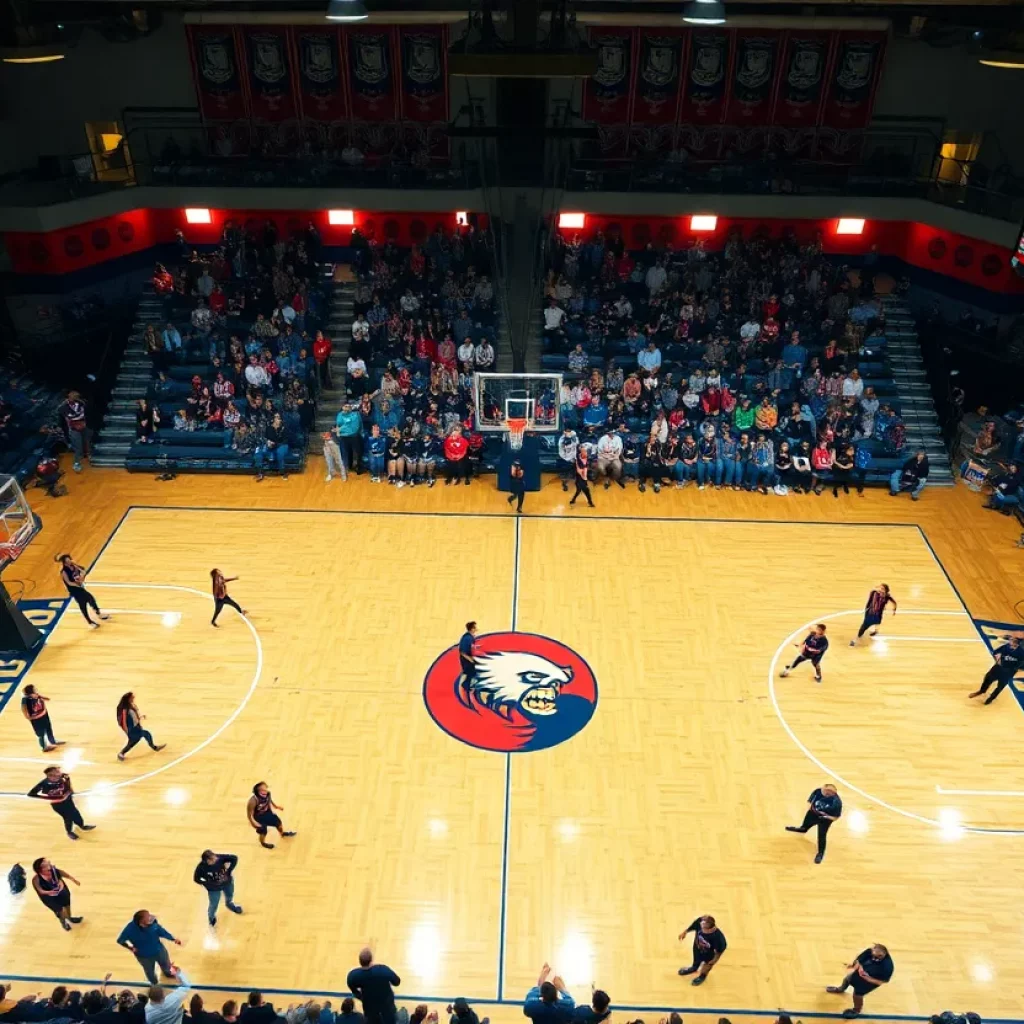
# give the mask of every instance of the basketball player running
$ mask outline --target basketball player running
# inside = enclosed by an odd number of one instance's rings
[[[522,513],[525,491],[524,470],[519,460],[515,460],[510,467],[510,493],[507,499],[508,505],[516,500],[517,504],[515,511],[518,515]]]
[[[813,826],[817,826],[817,852],[814,862],[820,864],[825,854],[827,833],[833,822],[839,819],[842,813],[842,800],[838,795],[835,785],[826,784],[811,793],[807,802],[807,810],[801,826],[786,826],[787,831],[806,834]]]
[[[891,595],[888,584],[882,583],[871,591],[866,602],[864,618],[856,637],[850,641],[850,646],[854,647],[865,632],[870,631],[870,636],[876,636],[887,605],[892,603],[894,616],[897,610],[897,602]]]
[[[727,947],[726,938],[716,924],[715,917],[708,915],[703,915],[695,920],[679,937],[679,941],[685,941],[686,934],[694,932],[692,966],[679,969],[678,974],[684,976],[696,973],[697,975],[690,984],[694,986],[702,985],[713,967],[717,964]]]
[[[250,825],[256,830],[261,847],[273,850],[274,846],[266,841],[267,832],[270,827],[276,828],[281,837],[292,837],[296,835],[296,831],[285,831],[281,820],[274,811],[284,811],[284,807],[274,804],[269,788],[265,782],[259,782],[253,788],[253,793],[247,804],[247,815]]]
[[[227,584],[239,579],[239,577],[226,578],[220,570],[215,568],[211,570],[212,590],[215,603],[215,610],[211,621],[211,625],[218,628],[217,619],[226,604],[231,607],[244,617],[247,613],[227,594]]]
[[[475,638],[478,629],[476,621],[466,622],[466,630],[460,639],[459,646],[460,668],[461,668],[460,681],[461,685],[466,688],[475,677],[477,652]]]
[[[117,755],[118,761],[124,761],[127,753],[142,740],[146,741],[151,749],[158,752],[164,749],[166,744],[155,744],[152,734],[148,730],[143,728],[141,723],[145,716],[141,715],[137,706],[132,692],[128,692],[122,696],[117,706],[116,715],[118,725],[127,736],[128,742]]]
[[[91,628],[99,628],[100,624],[92,619],[89,614],[89,608],[93,609],[101,620],[106,621],[111,617],[102,613],[94,596],[84,586],[85,570],[74,562],[70,554],[63,554],[57,557],[61,565],[60,575],[70,597],[75,600],[83,616]]]
[[[44,771],[44,778],[27,793],[28,797],[47,801],[58,815],[62,817],[68,838],[76,841],[79,837],[73,830],[76,825],[82,831],[92,831],[97,826],[85,824],[74,801],[74,790],[69,776],[56,766],[49,766]]]
[[[33,684],[24,686],[21,704],[23,716],[28,720],[34,731],[43,752],[49,752],[64,744],[64,741],[57,741],[54,737],[52,725],[46,707],[49,698],[38,693]]]
[[[577,451],[575,466],[575,493],[569,504],[573,506],[581,493],[586,497],[589,507],[595,508],[589,486],[589,453],[586,445],[580,444]]]
[[[71,924],[78,924],[84,919],[80,916],[71,916],[71,894],[64,880],[66,879],[77,886],[81,883],[69,873],[58,868],[45,858],[38,858],[33,863],[33,871],[32,886],[43,905],[53,912],[65,931],[71,931]]]
[[[983,678],[980,688],[969,695],[970,699],[985,694],[992,683],[996,683],[995,691],[983,702],[986,706],[992,703],[1013,678],[1024,662],[1024,648],[1020,643],[1021,638],[1019,634],[1008,636],[1008,641],[993,652],[995,662]]]
[[[815,682],[822,682],[820,663],[830,643],[825,635],[826,628],[824,624],[818,623],[801,644],[793,644],[800,649],[800,653],[791,663],[786,665],[781,673],[782,678],[787,677],[790,671],[804,661],[809,661],[815,669]]]

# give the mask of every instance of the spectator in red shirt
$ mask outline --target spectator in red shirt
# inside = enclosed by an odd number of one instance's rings
[[[226,297],[219,285],[216,285],[209,298],[208,303],[210,310],[218,319],[223,317],[227,302]]]
[[[326,388],[332,388],[332,381],[330,359],[333,347],[331,340],[323,335],[322,331],[318,330],[313,343],[313,356],[318,368],[319,379],[322,386]]]
[[[457,485],[460,479],[464,479],[467,486],[470,482],[468,453],[469,443],[463,434],[461,427],[456,426],[444,442],[444,453],[447,463],[447,473],[446,486],[455,481]]]
[[[173,276],[166,269],[163,264],[157,263],[152,281],[154,288],[158,296],[165,297],[171,295],[174,290],[175,284]]]

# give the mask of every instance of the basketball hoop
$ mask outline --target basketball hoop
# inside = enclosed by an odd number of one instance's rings
[[[0,543],[0,563],[7,564],[13,563],[23,552],[24,546],[14,543]]]
[[[527,418],[514,417],[506,419],[506,427],[508,431],[509,445],[511,449],[516,450],[522,449],[525,433],[528,423]]]

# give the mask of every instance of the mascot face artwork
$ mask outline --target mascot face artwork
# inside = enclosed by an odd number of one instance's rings
[[[462,672],[457,646],[443,652],[430,668],[424,682],[424,701],[435,722],[453,738],[483,749],[506,752],[525,752],[544,749],[570,739],[590,721],[597,704],[596,680],[588,664],[573,650],[550,638],[528,633],[508,632],[477,636],[476,670],[469,678]]]

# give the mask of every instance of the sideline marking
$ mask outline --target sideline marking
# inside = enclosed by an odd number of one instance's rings
[[[75,793],[83,798],[95,794],[102,794],[150,779],[180,764],[201,751],[216,740],[239,716],[247,705],[261,680],[264,657],[260,636],[249,618],[236,612],[249,628],[256,647],[256,665],[252,680],[247,691],[238,705],[228,718],[208,737],[191,750],[175,758],[166,764],[134,777]],[[197,595],[212,603],[214,599],[210,593],[186,586],[165,584],[129,583],[105,583],[90,581],[89,586],[128,590],[139,589],[177,591]],[[0,792],[0,797],[28,798],[24,793]],[[56,627],[70,606],[70,602],[61,614]],[[151,614],[163,616],[166,612],[152,612]]]
[[[768,674],[768,690],[770,699],[777,717],[784,730],[800,751],[824,773],[870,802],[903,817],[941,829],[945,827],[943,822],[899,808],[867,792],[845,779],[814,755],[795,733],[786,720],[779,705],[775,689],[776,669],[780,656],[793,639],[811,629],[816,623],[849,616],[863,616],[863,609],[856,609],[836,612],[814,618],[789,634],[778,647],[770,663]],[[981,834],[1018,835],[1024,834],[1024,829],[1001,829],[962,825],[962,831]],[[945,616],[962,615],[974,622],[968,611],[961,611],[904,611],[905,615]],[[977,639],[984,642],[984,638],[979,635]]]
[[[936,792],[945,795],[974,796],[1016,797],[1024,797],[1024,791],[1006,791],[945,789],[939,785],[936,785]]]

